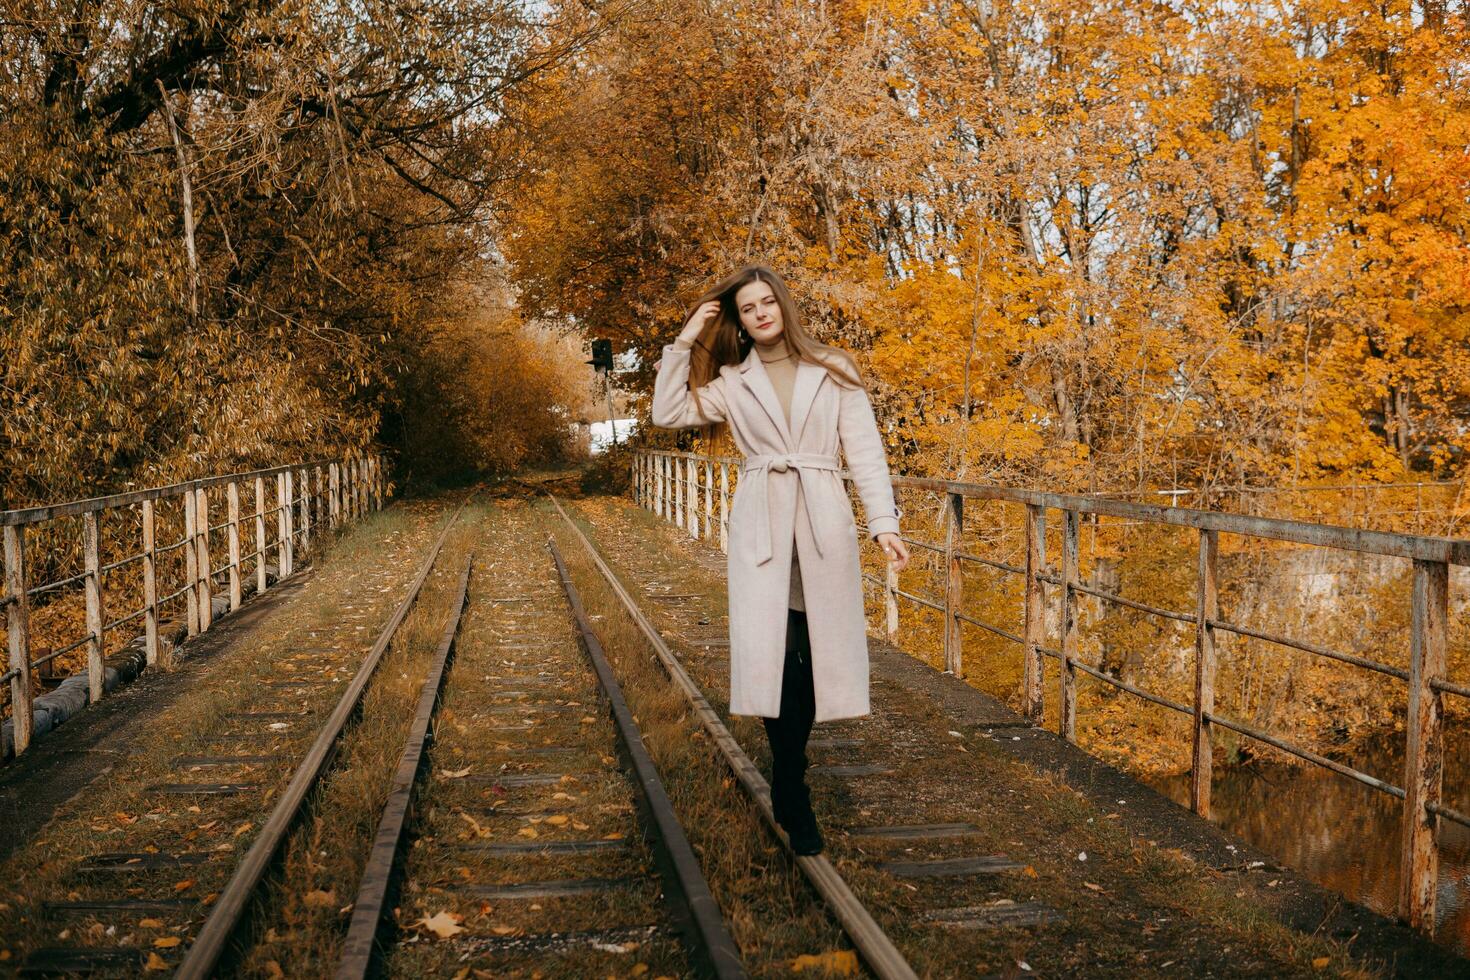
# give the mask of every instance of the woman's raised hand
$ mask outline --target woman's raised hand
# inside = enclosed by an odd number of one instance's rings
[[[685,324],[678,339],[692,344],[720,312],[720,302],[716,300],[710,300],[700,305]]]

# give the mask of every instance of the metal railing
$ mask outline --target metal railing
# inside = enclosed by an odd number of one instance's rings
[[[904,541],[941,556],[944,596],[924,596],[901,589],[890,564],[883,579],[864,571],[863,578],[883,588],[888,637],[897,636],[899,598],[932,609],[943,618],[944,670],[964,678],[963,622],[980,628],[1022,647],[1021,704],[1024,715],[1036,725],[1044,722],[1044,660],[1050,658],[1058,664],[1059,734],[1076,742],[1077,672],[1191,719],[1191,809],[1209,817],[1213,766],[1212,735],[1217,726],[1330,770],[1404,802],[1400,856],[1399,916],[1426,933],[1433,928],[1438,857],[1433,836],[1439,819],[1470,826],[1470,817],[1443,803],[1444,694],[1470,698],[1470,686],[1451,682],[1446,674],[1450,567],[1470,565],[1470,539],[1422,536],[1123,501],[1100,496],[1051,493],[928,478],[893,477],[893,487],[934,493],[942,498],[945,514],[943,543],[923,542],[903,534]],[[1412,562],[1411,636],[1407,670],[1224,618],[1219,609],[1218,564],[1221,532],[1271,542],[1406,559]],[[1393,678],[1407,684],[1406,752],[1401,787],[1291,743],[1274,734],[1217,713],[1215,701],[1216,637],[1221,632],[1257,639]],[[1194,610],[1172,610],[1089,585],[1078,574],[1080,529],[1085,515],[1190,530],[1197,535]],[[1078,596],[1085,595],[1193,627],[1193,698],[1186,704],[1141,688],[1079,660]],[[699,538],[718,536],[721,551],[727,551],[732,472],[741,459],[642,449],[631,460],[634,501]],[[1008,502],[1024,508],[1025,566],[982,557],[960,549],[966,500]],[[964,612],[964,567],[969,562],[1023,578],[1021,635]],[[1045,558],[1047,520],[1060,520],[1061,569],[1048,568]],[[1048,586],[1059,643],[1047,644]],[[851,486],[848,471],[838,475]]]
[[[214,617],[213,581],[223,579],[230,612],[239,608],[246,593],[246,568],[254,574],[254,593],[264,592],[268,586],[267,559],[274,553],[277,580],[293,573],[298,551],[310,552],[313,531],[323,523],[332,529],[381,507],[387,485],[381,456],[369,456],[340,461],[321,461],[204,478],[171,485],[52,505],[0,511],[5,589],[0,605],[6,624],[9,669],[0,678],[9,684],[13,753],[18,756],[32,743],[37,670],[85,646],[88,704],[102,698],[110,632],[141,618],[144,624],[140,644],[147,665],[171,662],[174,645],[162,627],[164,610],[181,602],[186,622],[180,628],[191,637],[210,630]],[[83,635],[32,660],[32,617],[79,598],[85,607]],[[31,586],[31,568],[53,568],[64,560],[29,545],[29,539],[69,542],[72,534],[60,524],[80,518],[82,571]],[[183,528],[179,540],[159,543],[160,508],[181,504]],[[141,607],[108,620],[109,600],[124,592],[141,597]],[[210,524],[211,493],[224,489],[226,520]],[[133,589],[109,588],[109,576],[136,575]],[[241,485],[253,488],[253,511],[241,512]],[[229,559],[217,566],[211,563],[212,547],[225,551]],[[122,538],[136,533],[140,549],[132,552]],[[103,534],[104,521],[118,528],[110,542]],[[242,527],[250,537],[250,551],[242,554]],[[101,558],[110,551],[125,552],[105,564]],[[167,586],[167,568],[179,572]]]

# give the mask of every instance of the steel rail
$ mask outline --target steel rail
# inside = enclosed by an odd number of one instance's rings
[[[465,608],[474,555],[469,556],[456,588],[457,597],[421,688],[421,692],[362,875],[335,975],[338,980],[360,980],[377,968],[377,938],[391,918],[388,914],[395,891],[396,876],[401,867],[401,850],[414,791],[422,774],[426,745],[430,741],[448,667],[454,655],[459,628]]]
[[[738,949],[726,927],[718,904],[713,896],[699,862],[685,834],[617,680],[553,538],[547,542],[582,641],[617,726],[621,746],[632,765],[642,802],[657,832],[653,837],[668,892],[680,900],[670,903],[691,939],[704,973],[725,980],[737,980],[748,976]]]
[[[680,664],[655,627],[593,545],[552,494],[548,496],[655,651],[668,676],[689,702],[694,716],[720,751],[737,779],[778,839],[786,839],[771,810],[769,787],[764,777],[718,716],[688,672]],[[873,973],[883,979],[917,980],[917,975],[825,855],[794,856],[795,862],[823,898]]]
[[[468,502],[468,498],[447,521],[405,596],[394,612],[306,754],[251,847],[220,894],[211,913],[174,976],[183,980],[200,980],[212,976],[224,952],[239,925],[266,870],[286,838],[307,797],[325,771],[350,715],[356,710],[386,650],[416,600],[452,527]]]

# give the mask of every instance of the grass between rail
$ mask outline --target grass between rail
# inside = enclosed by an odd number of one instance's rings
[[[415,809],[413,845],[407,857],[404,891],[397,911],[401,940],[385,968],[394,977],[672,977],[688,975],[685,953],[673,935],[624,940],[600,932],[666,922],[650,851],[641,836],[631,783],[621,769],[614,725],[601,700],[597,680],[579,642],[548,550],[546,517],[522,501],[503,501],[487,519],[460,646],[446,689],[427,779]],[[623,886],[573,897],[487,900],[476,888],[590,878],[627,879]],[[500,844],[531,845],[572,841],[605,842],[614,850],[570,855],[490,853],[486,847]],[[600,940],[553,953],[527,947],[534,937],[579,931],[599,932]],[[561,775],[548,785],[514,785],[507,777]]]
[[[477,526],[485,515],[485,508],[472,503],[462,512],[441,551],[417,601],[388,648],[364,696],[358,718],[343,735],[336,758],[309,801],[307,818],[292,831],[286,846],[282,873],[270,880],[267,893],[258,898],[259,909],[241,965],[246,976],[330,977],[340,956],[353,901],[428,670],[448,620],[462,570],[478,538]]]

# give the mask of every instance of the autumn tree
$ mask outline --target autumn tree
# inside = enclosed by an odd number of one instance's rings
[[[1431,4],[1323,4],[1309,9],[1205,4],[938,3],[696,4],[670,0],[646,20],[630,21],[555,73],[538,96],[535,177],[514,191],[520,220],[507,252],[536,312],[572,318],[653,360],[689,295],[734,264],[757,258],[786,271],[819,335],[865,354],[892,444],[909,470],[1085,490],[1199,486],[1210,492],[1344,476],[1374,480],[1454,474],[1463,463],[1466,412],[1465,81],[1465,21]]]
[[[420,324],[443,321],[463,285],[488,276],[498,191],[523,169],[505,97],[605,28],[600,20],[548,36],[539,13],[516,0],[467,5],[421,5],[388,0],[343,4],[322,0],[196,0],[180,5],[5,0],[0,25],[0,268],[4,384],[0,386],[0,499],[7,504],[62,499],[216,471],[361,449],[379,440],[379,414],[408,370]]]

